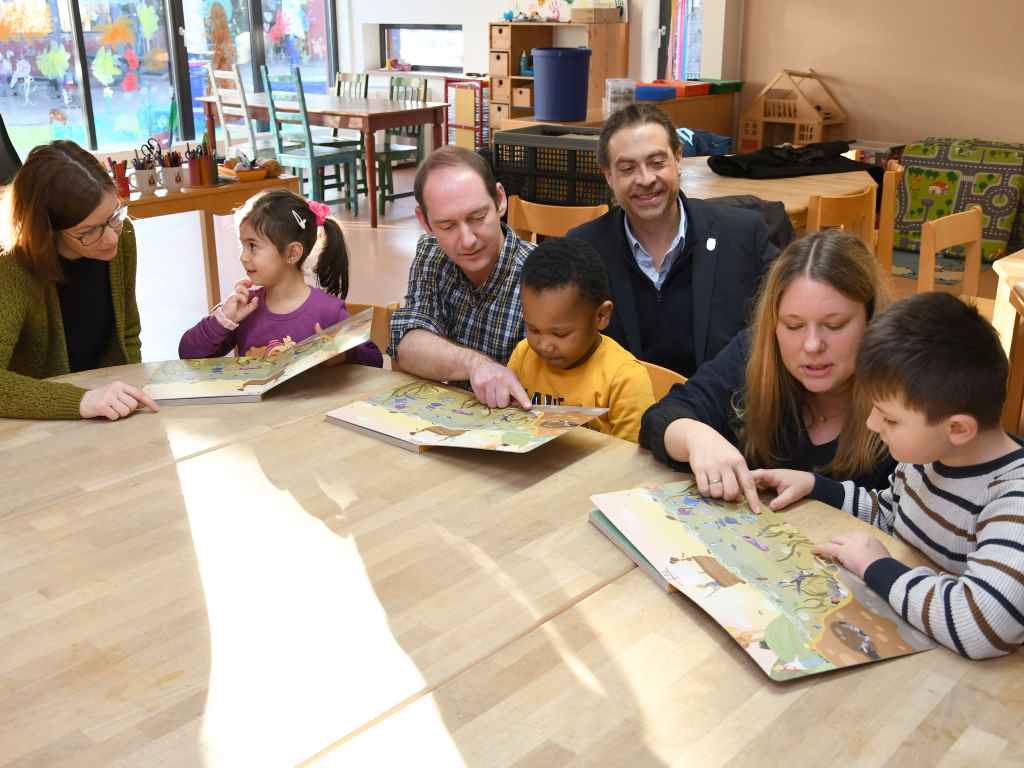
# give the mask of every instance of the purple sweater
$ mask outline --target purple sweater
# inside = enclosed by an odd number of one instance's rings
[[[239,355],[249,354],[253,348],[274,347],[280,345],[287,335],[296,343],[315,334],[315,326],[318,322],[323,329],[349,317],[344,301],[312,286],[308,299],[298,309],[286,314],[275,314],[268,309],[261,290],[259,306],[233,331],[226,330],[213,316],[207,316],[184,334],[179,344],[179,356],[183,359],[220,357],[235,349]],[[382,354],[372,342],[367,342],[347,352],[349,361],[374,367],[382,367]]]

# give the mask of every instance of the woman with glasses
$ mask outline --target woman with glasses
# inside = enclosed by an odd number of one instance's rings
[[[29,418],[124,418],[143,406],[156,411],[156,404],[138,388],[119,381],[91,390],[43,379],[58,375],[140,361],[140,324],[135,295],[136,246],[134,232],[107,172],[93,156],[71,141],[57,141],[33,149],[6,192],[4,218],[0,223],[0,417]]]

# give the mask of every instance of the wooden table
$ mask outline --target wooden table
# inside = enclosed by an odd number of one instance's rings
[[[791,765],[987,763],[1021,755],[1021,656],[970,664],[943,650],[781,685],[770,682],[720,628],[684,598],[664,594],[585,521],[593,493],[679,478],[633,445],[580,429],[524,457],[454,450],[413,454],[324,422],[322,411],[406,378],[398,373],[341,365],[311,372],[281,386],[262,404],[170,407],[112,424],[0,422],[0,455],[7,459],[28,448],[69,493],[37,491],[44,475],[9,472],[4,494],[36,499],[0,513],[0,687],[0,765],[358,765],[474,765],[766,765],[783,754]],[[792,518],[815,539],[857,524],[823,505],[803,504]],[[126,366],[112,373],[138,384],[146,378],[142,366]],[[71,376],[84,384],[102,383],[113,376],[109,370]],[[92,445],[91,461],[68,458]],[[896,554],[915,560],[902,544],[890,542]]]
[[[327,127],[358,130],[363,134],[366,156],[367,194],[369,199],[371,227],[376,227],[378,217],[376,188],[375,147],[374,133],[379,130],[410,125],[432,124],[433,128],[433,147],[442,146],[442,128],[448,108],[447,104],[436,102],[405,102],[374,98],[343,98],[330,95],[307,94],[305,98],[310,123]],[[266,93],[256,93],[246,97],[250,116],[256,120],[269,121]],[[203,101],[209,145],[215,146],[216,103],[214,96],[204,96],[199,100]],[[297,111],[297,104],[284,103],[276,107],[281,111]]]
[[[158,192],[156,196],[142,197],[135,192],[128,204],[129,216],[135,220],[192,211],[200,212],[203,257],[208,303],[210,309],[220,302],[219,273],[213,215],[231,215],[251,197],[259,192],[267,189],[286,188],[300,194],[299,179],[293,175],[248,182],[225,182],[216,186],[187,188],[179,193]]]
[[[683,158],[682,164],[681,187],[686,195],[696,198],[706,198],[735,195],[754,195],[764,200],[782,202],[796,230],[805,229],[809,200],[812,195],[844,195],[862,191],[866,188],[877,186],[869,174],[863,171],[815,175],[778,179],[759,180],[722,176],[714,173],[708,166],[706,157]]]

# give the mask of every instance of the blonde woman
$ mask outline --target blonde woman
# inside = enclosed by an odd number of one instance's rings
[[[639,441],[664,463],[693,473],[701,495],[734,501],[744,495],[755,508],[759,506],[755,484],[748,467],[784,467],[816,471],[839,480],[854,479],[860,486],[883,488],[894,465],[879,438],[865,426],[871,403],[858,393],[854,376],[856,356],[868,322],[888,303],[888,289],[876,261],[858,238],[838,230],[825,230],[793,242],[774,263],[762,287],[751,328],[738,335],[716,358],[702,366],[685,385],[676,385],[664,399],[645,412]]]

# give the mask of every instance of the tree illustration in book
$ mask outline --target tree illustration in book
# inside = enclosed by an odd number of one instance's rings
[[[935,647],[931,640],[902,620],[881,597],[840,566],[823,561],[811,553],[813,542],[780,515],[769,511],[755,515],[746,503],[730,503],[698,496],[692,483],[688,481],[595,496],[593,500],[610,523],[635,546],[664,579],[710,614],[772,679],[784,680],[913,653]]]

